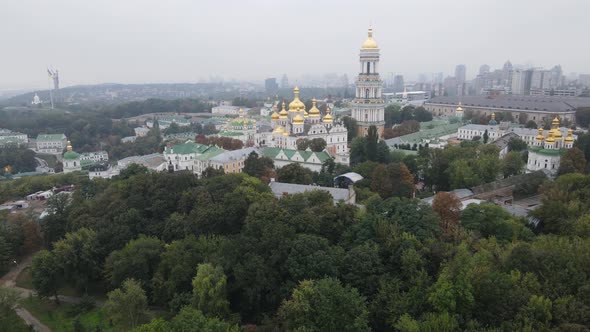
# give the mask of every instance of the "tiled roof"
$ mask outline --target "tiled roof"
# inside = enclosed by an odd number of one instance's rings
[[[324,151],[318,152],[299,150],[287,149],[275,148],[267,147],[260,152],[265,156],[274,159],[282,152],[286,155],[290,161],[296,153],[299,153],[306,163],[310,157],[314,155],[323,163],[331,157],[328,153]]]
[[[206,150],[207,146],[205,145],[195,143],[191,141],[188,141],[184,143],[177,144],[171,147],[166,147],[165,152],[165,153],[184,154],[190,154],[199,152],[200,153],[205,150]]]
[[[37,137],[37,141],[58,141],[65,140],[66,138],[65,134],[39,134]]]

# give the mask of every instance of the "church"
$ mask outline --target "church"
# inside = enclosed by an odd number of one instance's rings
[[[545,170],[551,176],[556,176],[560,165],[561,157],[566,150],[572,148],[574,143],[573,130],[568,128],[565,138],[560,129],[560,122],[557,116],[553,119],[549,132],[544,137],[543,128],[538,128],[538,134],[535,140],[534,146],[528,148],[529,152],[527,166],[527,171],[531,172],[539,170]]]
[[[347,145],[348,130],[341,124],[335,123],[329,107],[326,108],[325,114],[322,114],[317,105],[316,98],[312,99],[312,107],[308,110],[303,102],[299,99],[299,87],[294,87],[294,97],[287,107],[284,101],[280,113],[276,107],[271,114],[271,131],[256,134],[256,142],[258,146],[272,147],[295,150],[297,149],[297,141],[304,139],[311,140],[317,138],[323,139],[326,143],[326,150],[334,159],[336,163],[349,165],[349,153]]]

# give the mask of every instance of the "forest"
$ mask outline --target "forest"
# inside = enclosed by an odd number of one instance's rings
[[[152,173],[141,167],[133,167],[114,180],[79,181],[79,187],[70,199],[55,199],[50,202],[52,214],[42,220],[41,230],[46,248],[35,255],[32,268],[33,284],[40,296],[52,297],[66,283],[83,294],[99,285],[109,293],[105,307],[111,323],[122,330],[151,331],[556,331],[585,331],[590,321],[590,176],[577,173],[567,174],[540,186],[544,204],[534,212],[537,226],[522,218],[515,218],[494,204],[471,205],[461,212],[459,200],[451,194],[438,193],[432,207],[402,191],[385,198],[375,194],[362,199],[363,207],[334,203],[327,192],[317,191],[277,199],[262,180],[247,174],[212,175],[201,179],[186,173]],[[145,313],[148,308],[157,308],[166,313],[150,321]],[[394,174],[408,174],[400,163],[385,170]],[[247,170],[255,176],[259,167],[249,166]],[[21,249],[30,235],[21,235]],[[132,304],[137,310],[122,310]]]

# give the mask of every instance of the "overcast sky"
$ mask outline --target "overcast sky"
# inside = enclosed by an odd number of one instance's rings
[[[53,66],[60,70],[62,85],[105,83],[196,82],[216,75],[225,79],[256,80],[287,74],[292,82],[304,74],[344,73],[354,75],[358,66],[358,51],[370,24],[374,27],[376,39],[381,49],[381,72],[401,73],[412,79],[420,73],[441,72],[452,75],[455,64],[466,63],[468,78],[473,77],[483,62],[497,69],[509,58],[513,64],[527,64],[549,68],[560,63],[565,72],[590,73],[590,17],[590,0],[385,0],[381,1],[353,0],[215,0],[1,0],[0,9],[0,89],[42,88],[47,86],[46,66]]]

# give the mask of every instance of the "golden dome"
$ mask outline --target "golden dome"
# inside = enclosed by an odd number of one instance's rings
[[[304,122],[304,118],[299,114],[297,114],[293,119],[293,124],[303,124]]]
[[[312,100],[312,107],[309,112],[311,118],[312,117],[320,117],[320,111],[317,107],[316,104],[316,100],[314,97]]]
[[[280,118],[283,119],[287,118],[288,114],[288,113],[285,108],[285,102],[283,101],[282,105],[282,109],[279,114]]]
[[[327,107],[326,110],[326,114],[323,119],[323,122],[326,123],[332,123],[333,121],[333,119],[330,113],[331,111],[329,107]]]
[[[550,130],[546,140],[544,141],[551,144],[555,142],[555,140],[553,136],[553,132],[551,131]]]
[[[72,142],[68,140],[67,143],[67,148],[66,146],[67,151],[72,151],[73,149],[71,143]]]
[[[303,110],[304,111],[305,110],[305,106],[303,102],[300,101],[299,96],[299,88],[296,86],[294,89],[294,97],[293,101],[289,104],[289,112],[295,112]]]
[[[285,132],[284,128],[281,126],[277,126],[273,131],[272,133],[275,134],[281,134]]]
[[[271,120],[275,120],[279,119],[279,114],[275,111],[274,111],[271,116]]]
[[[463,112],[462,104],[460,101],[457,108],[456,107],[456,112]]]
[[[364,49],[377,49],[378,47],[377,43],[376,42],[373,38],[373,30],[374,29],[370,28],[368,30],[368,37],[363,43],[361,48]]]
[[[567,135],[565,139],[565,142],[569,142],[570,143],[574,141],[573,138],[572,133],[573,135],[573,131],[570,127],[570,129],[568,129]]]
[[[555,117],[552,121],[552,125],[555,126],[559,126],[560,124],[559,118],[556,115]]]
[[[560,129],[559,128],[555,128],[553,134],[556,139],[560,139],[564,136],[563,135]]]
[[[307,111],[304,111],[304,116],[303,114],[304,118],[308,118],[309,115]]]
[[[284,136],[289,136],[289,132],[285,131],[281,134]]]
[[[536,136],[536,140],[539,141],[543,141],[544,139],[543,132],[543,128],[539,128],[538,131],[538,135]]]

